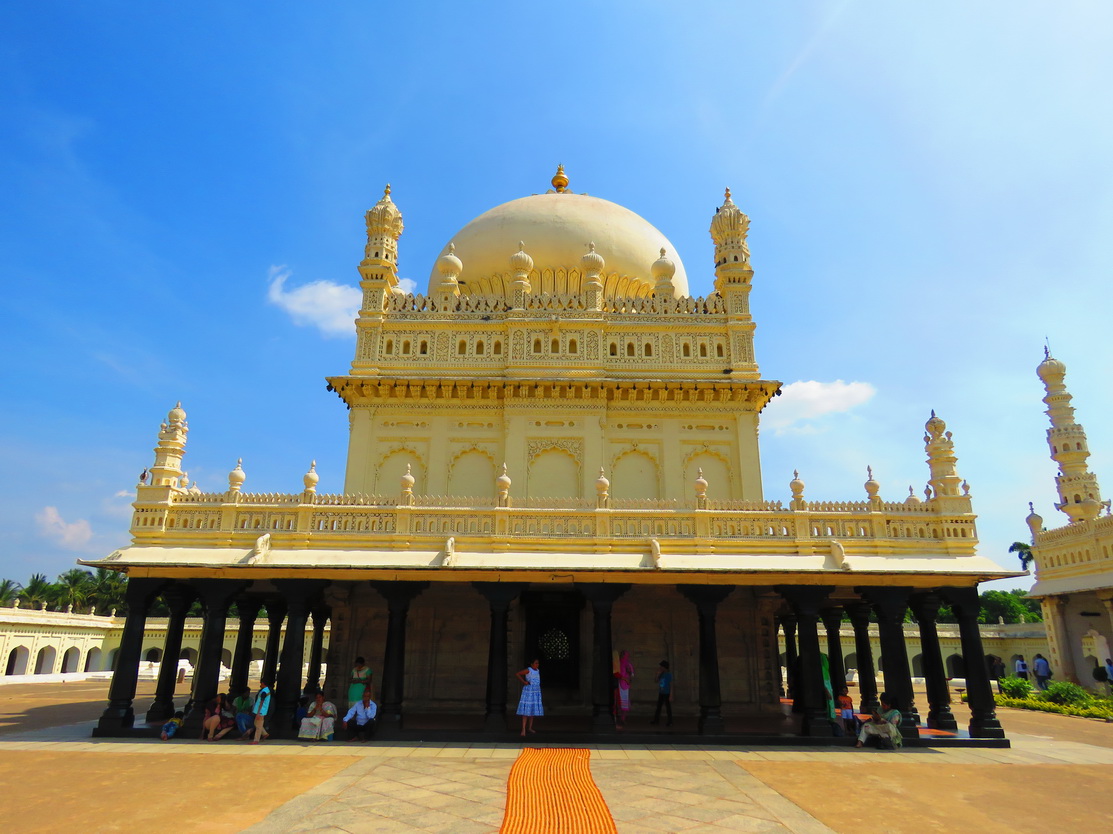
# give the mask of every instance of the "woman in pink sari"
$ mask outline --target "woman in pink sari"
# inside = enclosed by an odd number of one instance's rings
[[[634,668],[628,651],[622,650],[619,656],[618,669],[615,673],[616,683],[615,718],[616,726],[619,730],[624,728],[627,714],[630,706],[630,687],[634,674]]]

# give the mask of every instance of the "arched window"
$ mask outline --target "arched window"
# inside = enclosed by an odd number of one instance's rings
[[[578,351],[578,344],[576,339],[570,339],[568,345],[568,352],[571,354],[576,354]]]
[[[411,344],[409,340],[404,340],[402,347],[402,353],[405,355],[409,355],[411,351]]]
[[[466,352],[466,343],[463,339],[458,342],[458,354],[463,356]]]
[[[394,348],[394,344],[392,339],[388,339],[386,342],[385,353],[389,355],[389,354],[393,354]]]
[[[533,354],[541,354],[541,342],[540,338],[536,338],[533,343]]]
[[[685,342],[682,347],[682,353],[683,357],[691,357],[691,349],[689,343]]]
[[[559,340],[554,338],[551,342],[550,352],[553,354],[558,354],[560,351]]]
[[[653,354],[652,345],[648,343],[644,344],[643,352],[645,357],[651,357]]]
[[[613,357],[613,356],[617,356],[617,347],[616,343],[611,342],[609,346],[609,355]]]
[[[476,344],[476,355],[484,355],[485,349],[484,342],[480,339]]]
[[[719,359],[724,357],[724,350],[722,344],[716,344],[716,355]]]
[[[708,355],[707,348],[706,344],[700,344],[699,349],[699,354],[701,358],[706,358]]]
[[[495,355],[501,355],[502,352],[501,341],[494,341],[493,354]]]
[[[635,354],[634,346],[632,342],[628,342],[626,348],[626,356],[633,357]]]
[[[419,345],[419,355],[428,355],[428,344],[426,340],[422,340]]]

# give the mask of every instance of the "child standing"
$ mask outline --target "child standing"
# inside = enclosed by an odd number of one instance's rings
[[[672,674],[667,660],[662,660],[655,676],[655,681],[658,687],[658,699],[654,717],[650,724],[655,725],[659,724],[660,714],[663,705],[666,709],[667,717],[666,726],[672,726],[672,711],[671,707],[672,697]]]
[[[848,688],[843,685],[836,700],[839,713],[847,732],[851,735],[857,735],[857,721],[855,712],[853,702],[848,693]]]

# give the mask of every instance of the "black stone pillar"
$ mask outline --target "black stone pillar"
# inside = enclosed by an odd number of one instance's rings
[[[734,585],[678,585],[676,589],[697,607],[699,630],[699,689],[700,713],[698,724],[699,732],[705,734],[722,734],[725,730],[721,712],[721,695],[715,622],[718,605],[733,591]]]
[[[878,621],[881,651],[884,662],[883,677],[886,691],[895,699],[902,713],[901,732],[905,738],[918,738],[919,716],[916,709],[904,631],[904,619],[907,612],[911,589],[902,587],[860,587],[856,591],[871,603]]]
[[[275,579],[274,583],[285,600],[287,615],[285,632],[274,694],[274,720],[270,732],[280,737],[293,735],[292,723],[302,689],[302,671],[306,628],[313,599],[329,583],[325,580]]]
[[[134,725],[133,699],[135,695],[147,615],[150,605],[165,583],[163,579],[145,578],[132,578],[127,582],[126,599],[128,613],[125,620],[120,647],[116,656],[115,669],[109,691],[108,703],[93,731],[93,736],[114,736],[125,735]]]
[[[820,613],[826,634],[827,650],[830,676],[834,694],[836,698],[846,684],[846,678],[842,645],[841,640],[841,628],[843,616],[843,608],[835,607],[826,607]]]
[[[833,588],[826,586],[781,586],[776,589],[791,606],[797,622],[799,637],[799,674],[796,682],[797,700],[800,704],[803,717],[802,735],[818,737],[834,735],[834,728],[827,703],[826,689],[823,683],[821,649],[818,631],[819,613],[821,607]]]
[[[631,588],[630,584],[577,583],[576,587],[591,604],[593,617],[592,664],[592,731],[604,733],[615,731],[615,720],[612,713],[613,701],[613,674],[612,623],[611,618],[613,603]]]
[[[933,729],[952,731],[957,729],[957,723],[950,709],[951,699],[937,631],[937,616],[942,600],[937,594],[924,593],[911,596],[911,608],[919,624],[925,681],[929,708],[927,726]]]
[[[235,699],[248,686],[249,670],[254,632],[254,626],[263,603],[260,597],[241,596],[236,602],[239,616],[239,626],[229,681],[229,693]]]
[[[384,656],[381,691],[382,704],[378,714],[377,723],[380,732],[388,733],[401,728],[404,697],[406,625],[409,606],[413,599],[429,586],[427,582],[398,581],[374,581],[370,584],[388,603],[388,622],[386,648]]]
[[[782,615],[780,621],[784,632],[785,642],[785,655],[786,681],[787,689],[786,696],[794,701],[794,712],[797,687],[797,677],[799,661],[796,638],[797,621],[794,615]]]
[[[321,687],[320,676],[323,650],[324,628],[330,614],[327,606],[316,606],[311,613],[313,628],[313,636],[311,644],[310,656],[304,694],[313,696]]]
[[[486,689],[484,730],[491,732],[506,732],[507,691],[508,675],[508,624],[510,604],[520,596],[526,585],[518,583],[474,582],[473,586],[488,600],[490,608],[490,625]]]
[[[220,579],[196,579],[192,583],[202,604],[203,614],[202,630],[197,662],[194,671],[190,702],[182,730],[187,735],[200,734],[205,706],[218,692],[220,667],[226,629],[227,611],[233,599],[247,587],[248,582]]]
[[[876,673],[869,633],[869,620],[871,613],[871,606],[864,602],[847,605],[846,610],[854,629],[860,699],[859,713],[870,714],[879,708],[878,693],[876,682]]]
[[[282,625],[286,615],[287,606],[283,598],[273,597],[266,600],[265,605],[268,621],[268,633],[263,664],[261,674],[261,680],[267,682],[273,687],[275,683],[281,649],[281,639]]]
[[[185,619],[195,597],[193,590],[187,586],[179,584],[172,584],[163,589],[161,595],[169,610],[169,619],[157,684],[155,699],[146,715],[147,724],[166,720],[174,714],[174,699]]]
[[[980,602],[976,587],[940,589],[940,595],[950,603],[959,622],[961,643],[966,674],[968,702],[972,716],[969,727],[970,737],[993,738],[1004,738],[1004,732],[996,716],[994,699],[984,655],[978,623]]]

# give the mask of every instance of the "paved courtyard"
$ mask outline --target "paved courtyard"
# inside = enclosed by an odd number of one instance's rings
[[[66,692],[61,684],[0,687],[0,775],[6,787],[4,831],[121,831],[184,829],[203,832],[497,832],[503,822],[508,775],[522,747],[509,744],[268,743],[256,746],[228,742],[92,740],[89,720],[45,726],[45,715],[57,720],[89,714],[96,685]],[[1107,823],[1106,798],[1113,787],[1113,725],[1090,720],[1004,710],[1001,716],[1014,746],[1010,749],[920,749],[892,752],[807,748],[703,748],[696,746],[588,745],[591,774],[620,832],[796,832],[953,831],[961,826],[989,832],[1097,829]],[[20,731],[20,704],[38,719]],[[545,746],[543,732],[529,746]]]

